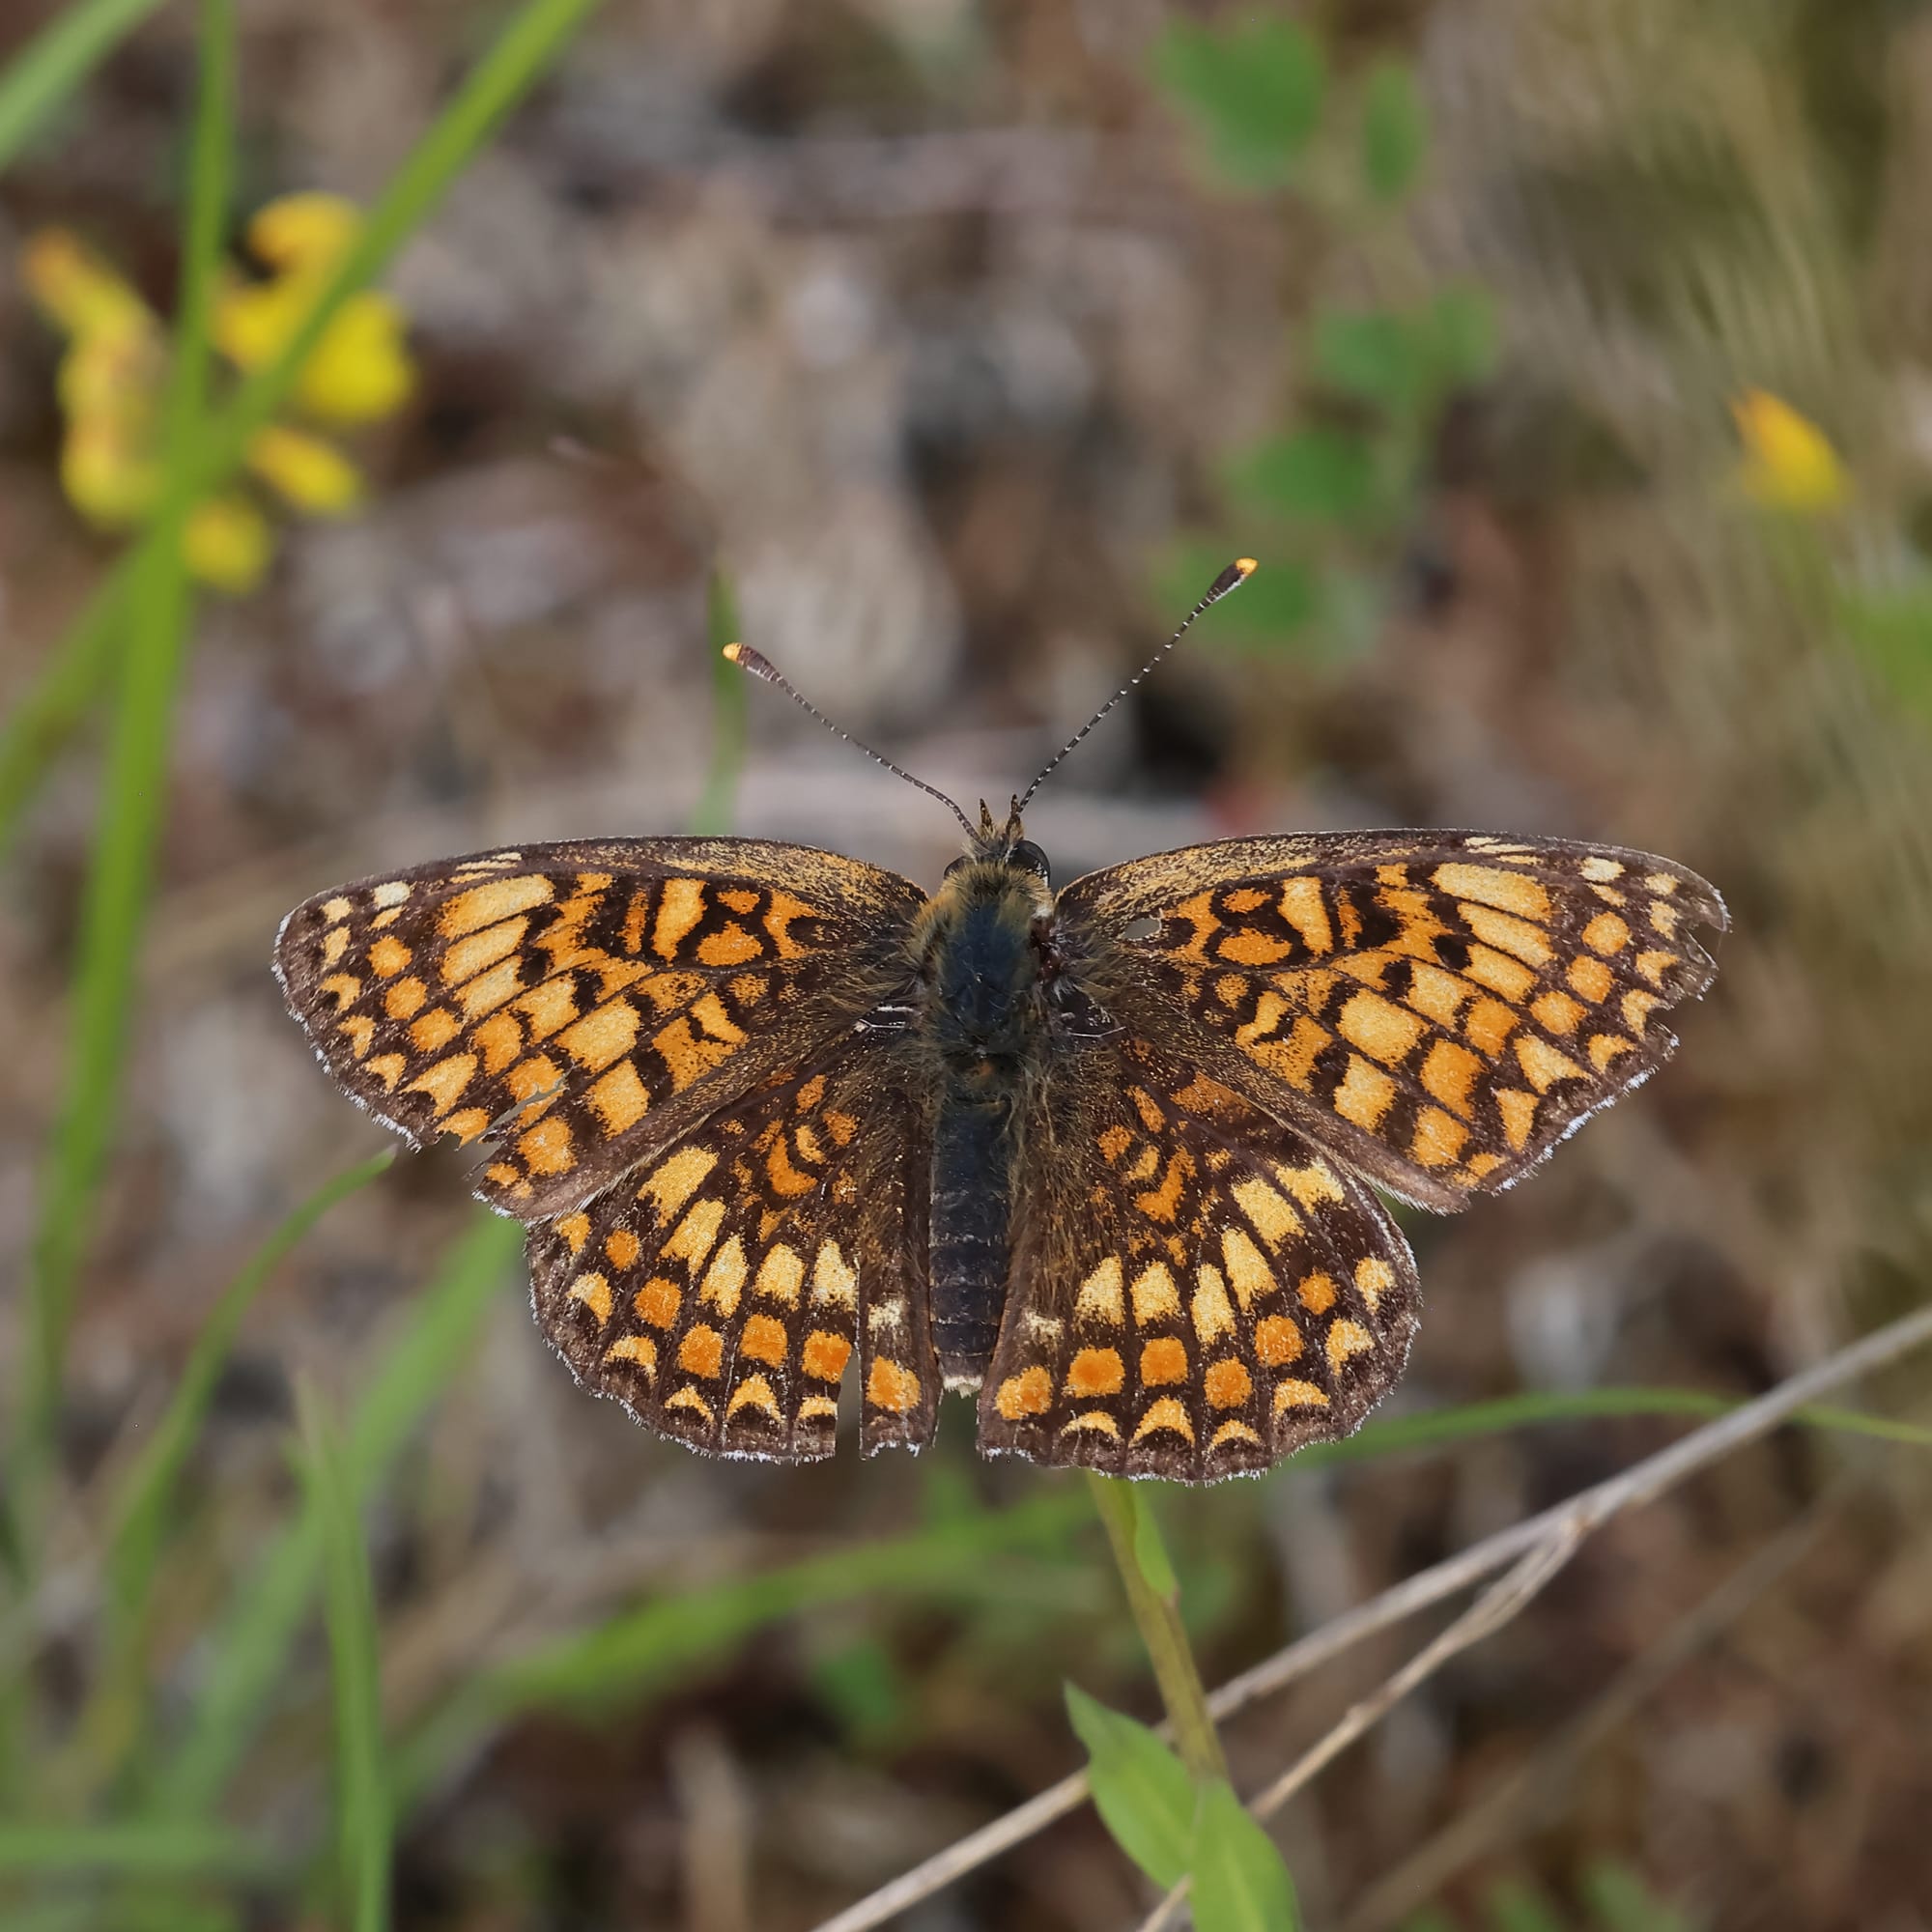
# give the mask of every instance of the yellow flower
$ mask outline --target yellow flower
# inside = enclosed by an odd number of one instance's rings
[[[359,228],[360,216],[353,204],[320,193],[285,197],[263,208],[247,231],[251,247],[278,271],[261,282],[230,284],[217,299],[213,329],[217,346],[240,367],[251,370],[271,360],[299,328]],[[377,292],[361,291],[345,300],[300,371],[295,390],[299,408],[319,419],[338,423],[366,422],[391,414],[407,402],[414,387],[416,370],[404,343],[404,318],[395,303]]]
[[[69,336],[77,337],[113,331],[137,333],[144,328],[158,330],[158,325],[136,292],[96,254],[67,231],[57,229],[41,232],[30,240],[22,253],[22,270],[27,286],[43,312]]]
[[[318,515],[342,515],[359,506],[362,499],[362,480],[355,467],[333,445],[308,434],[280,425],[270,425],[256,433],[247,451],[247,465],[295,507]]]
[[[274,534],[265,516],[245,497],[227,494],[201,502],[190,512],[184,532],[184,554],[191,574],[215,589],[240,595],[257,586],[274,554]]]
[[[1842,505],[1849,494],[1849,483],[1838,456],[1821,429],[1781,399],[1764,390],[1747,389],[1733,404],[1733,412],[1746,452],[1737,476],[1740,486],[1752,499],[1770,508],[1804,514],[1821,514]]]

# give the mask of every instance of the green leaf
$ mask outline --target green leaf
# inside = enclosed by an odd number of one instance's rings
[[[1312,331],[1311,361],[1317,379],[1337,392],[1400,412],[1411,405],[1421,392],[1426,373],[1424,361],[1406,318],[1386,310],[1345,311],[1329,310],[1316,317]]]
[[[1293,1887],[1281,1855],[1260,1824],[1247,1812],[1226,1781],[1215,1779],[1202,1786],[1195,1820],[1191,1902],[1197,1932],[1293,1932],[1298,1921]]]
[[[1439,393],[1486,382],[1493,375],[1499,356],[1499,338],[1494,303],[1485,291],[1467,286],[1456,286],[1439,291],[1424,312],[1420,330],[1434,382]]]
[[[1660,1899],[1629,1865],[1617,1861],[1600,1860],[1585,1871],[1579,1889],[1603,1932],[1690,1932],[1690,1920]]]
[[[1898,590],[1847,589],[1837,598],[1836,612],[1840,627],[1875,676],[1919,713],[1932,716],[1932,586],[1920,584]]]
[[[1255,188],[1276,185],[1288,178],[1318,125],[1326,82],[1325,62],[1319,42],[1296,22],[1266,16],[1219,33],[1185,21],[1172,24],[1154,50],[1153,64],[1156,82],[1193,118],[1208,140],[1216,166],[1235,185]]]
[[[1426,112],[1412,70],[1406,62],[1382,61],[1372,69],[1364,84],[1361,105],[1362,164],[1365,181],[1373,196],[1384,202],[1396,202],[1408,192],[1420,172],[1429,141]]]
[[[50,14],[46,24],[0,71],[0,173],[5,171],[41,128],[118,43],[160,4],[160,0],[78,0]]]
[[[1237,488],[1274,511],[1306,520],[1346,525],[1360,521],[1374,509],[1378,493],[1374,451],[1364,439],[1346,430],[1317,426],[1270,440],[1255,448],[1236,471]]]
[[[1099,1703],[1070,1682],[1065,1687],[1069,1721],[1088,1752],[1095,1806],[1118,1845],[1156,1885],[1171,1889],[1188,1870],[1196,1804],[1194,1785],[1179,1757],[1149,1727]]]
[[[1566,1932],[1561,1918],[1541,1891],[1523,1879],[1505,1879],[1495,1884],[1487,1894],[1487,1907],[1494,1932]]]
[[[1134,1513],[1134,1557],[1144,1580],[1154,1594],[1170,1602],[1178,1601],[1179,1590],[1179,1580],[1167,1552],[1158,1522],[1152,1512],[1151,1498],[1140,1486],[1131,1486],[1128,1491]]]

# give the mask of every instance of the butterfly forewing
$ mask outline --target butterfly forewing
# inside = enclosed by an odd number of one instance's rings
[[[528,1247],[538,1322],[585,1386],[615,1398],[651,1428],[707,1452],[798,1462],[834,1454],[838,1387],[856,1354],[864,1449],[923,1444],[932,1432],[938,1391],[927,1321],[923,1232],[925,1169],[911,1153],[922,1138],[918,1110],[878,1055],[850,1039],[819,1066],[767,1083],[699,1123],[582,1208],[533,1228]]]
[[[711,1110],[765,1078],[800,1066],[891,982],[906,927],[925,897],[910,881],[838,855],[749,839],[671,839],[555,844],[480,854],[319,894],[289,916],[277,940],[276,966],[291,1007],[336,1080],[379,1118],[418,1144],[445,1133],[467,1142],[496,1133],[478,1193],[526,1221],[575,1206]]]
[[[1350,1434],[1402,1371],[1419,1302],[1409,1249],[1370,1188],[1306,1138],[1158,1046],[1123,1037],[1063,1064],[1028,1148],[1050,1147],[1050,1158],[1028,1158],[1018,1210],[1018,1242],[1001,1338],[980,1400],[981,1447],[1126,1475],[1198,1482],[1264,1468],[1307,1442]]]
[[[1184,1028],[1211,1071],[1405,1197],[1442,1210],[1460,1208],[1474,1190],[1507,1186],[1589,1114],[1649,1075],[1677,1043],[1662,1016],[1707,985],[1715,970],[1693,928],[1725,925],[1723,904],[1706,881],[1663,859],[1621,848],[1465,833],[1385,832],[1226,841],[1142,860],[1078,880],[1061,896],[1061,914],[1076,931],[1084,921],[1129,956],[1115,1002],[1130,1024]]]

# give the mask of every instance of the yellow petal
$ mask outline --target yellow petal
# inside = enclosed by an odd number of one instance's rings
[[[324,273],[334,267],[360,230],[362,217],[355,204],[343,198],[319,191],[285,195],[265,205],[253,217],[246,232],[249,247],[260,259],[279,269]]]
[[[297,396],[302,409],[321,419],[344,423],[370,421],[390,415],[407,402],[415,384],[415,368],[405,343],[402,312],[385,295],[364,291],[346,301],[298,378]]]
[[[20,256],[23,278],[40,307],[57,326],[76,336],[106,330],[130,331],[156,327],[155,319],[136,292],[102,259],[66,230],[55,229],[39,232],[27,243]]]
[[[234,594],[245,593],[259,582],[273,555],[273,531],[263,514],[243,497],[222,496],[199,504],[188,516],[184,534],[184,556],[192,575],[214,588]]]
[[[1766,391],[1754,389],[1745,391],[1732,406],[1745,452],[1738,481],[1747,496],[1769,507],[1804,513],[1824,512],[1842,504],[1848,494],[1848,481],[1836,453],[1821,430],[1783,400]]]
[[[282,425],[271,425],[255,434],[247,453],[248,466],[297,508],[318,515],[340,515],[356,507],[362,499],[362,478],[353,463],[333,445],[316,437]]]
[[[160,494],[161,469],[145,438],[129,433],[127,425],[110,416],[78,417],[71,423],[61,450],[61,478],[64,491],[76,509],[97,526],[116,529],[129,527],[145,520]]]
[[[298,282],[281,280],[258,283],[239,283],[222,290],[216,299],[211,327],[217,348],[241,368],[251,370],[270,362],[299,325],[313,299],[314,290]]]
[[[152,423],[166,375],[165,349],[158,332],[140,326],[129,328],[118,327],[79,334],[62,358],[57,380],[57,391],[63,408],[70,417],[111,415],[147,426]]]

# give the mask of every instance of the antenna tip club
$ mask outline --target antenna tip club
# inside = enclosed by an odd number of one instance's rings
[[[1214,603],[1239,586],[1258,566],[1254,558],[1242,557],[1230,564],[1218,575],[1209,588],[1204,601],[1204,606]]]
[[[735,664],[742,660],[745,648],[741,642],[733,641],[722,646],[722,654],[725,660]]]
[[[1258,568],[1258,560],[1252,557],[1241,557],[1235,560],[1234,567],[1243,581]]]

